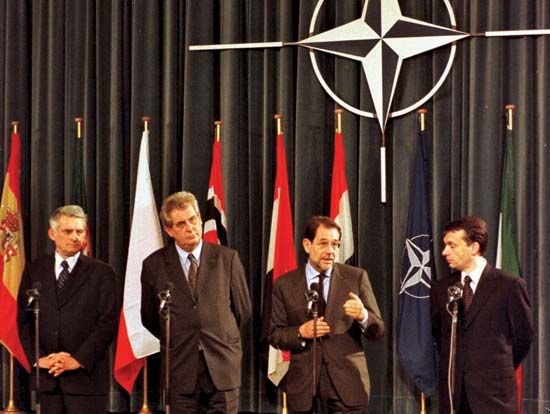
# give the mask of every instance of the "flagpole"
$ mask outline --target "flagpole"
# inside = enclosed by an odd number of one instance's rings
[[[421,132],[425,132],[426,127],[425,122],[426,124],[426,115],[428,111],[426,109],[422,108],[417,111],[420,126],[420,130]],[[422,392],[420,394],[420,414],[427,414],[427,399],[426,395]]]
[[[515,105],[513,104],[508,104],[505,106],[506,112],[507,124],[507,128],[509,131],[513,131],[513,112],[515,108]]]
[[[342,133],[342,115],[344,112],[344,110],[340,108],[339,108],[335,110],[336,118],[336,133]]]
[[[385,135],[385,128],[382,132],[381,140],[380,155],[380,168],[381,190],[381,202],[385,204],[387,202],[386,187],[386,158]]]
[[[148,361],[147,357],[144,357],[144,364],[142,373],[143,381],[143,401],[142,406],[138,414],[150,414],[152,413],[149,408],[148,399]],[[144,124],[144,131],[147,132],[148,130],[148,124],[151,118],[147,116],[142,116],[142,120]]]
[[[76,116],[75,121],[77,125],[77,138],[80,139],[82,138],[82,130],[81,130],[83,118],[81,117],[77,117]]]
[[[276,126],[277,136],[281,135],[283,133],[282,130],[282,120],[283,116],[280,114],[276,114],[275,113],[274,118],[276,121]],[[285,392],[283,392],[282,395],[282,414],[287,414],[287,397]]]
[[[20,410],[16,407],[14,400],[14,358],[12,353],[8,350],[10,355],[9,370],[9,399],[7,405],[1,413],[24,413]],[[13,127],[13,133],[18,133],[18,127],[19,121],[12,121],[11,124]]]

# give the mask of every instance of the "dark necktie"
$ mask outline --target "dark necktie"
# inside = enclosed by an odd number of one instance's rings
[[[70,276],[69,266],[67,262],[68,261],[63,260],[61,263],[62,268],[63,268],[60,274],[59,275],[57,282],[57,286],[61,289],[69,278]]]
[[[470,276],[466,276],[464,280],[463,299],[464,305],[464,309],[467,313],[471,305],[473,298],[473,291],[471,285],[472,280]]]
[[[322,273],[318,275],[319,281],[319,289],[318,310],[318,315],[320,316],[324,316],[326,307],[326,303],[324,297],[324,281],[327,276],[323,273]]]
[[[196,259],[193,254],[190,253],[188,256],[189,262],[190,262],[188,270],[188,281],[190,289],[194,297],[196,297],[196,293],[197,273],[197,263]]]

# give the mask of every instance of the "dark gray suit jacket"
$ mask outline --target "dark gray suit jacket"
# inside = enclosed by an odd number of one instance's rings
[[[364,270],[342,264],[335,264],[332,272],[325,317],[332,331],[318,342],[318,353],[326,361],[329,375],[342,401],[349,406],[368,405],[370,389],[370,381],[361,339],[363,335],[370,340],[380,340],[384,333],[384,324],[367,274]],[[299,327],[309,319],[306,312],[307,302],[304,294],[308,289],[304,265],[278,278],[274,286],[269,339],[270,344],[279,349],[291,351],[291,359],[288,371],[279,386],[287,393],[288,409],[307,412],[312,406],[312,388],[313,384],[312,371],[313,358],[311,345],[313,340],[308,340],[304,348],[298,334]],[[362,330],[359,323],[344,314],[343,304],[349,299],[349,291],[359,296],[369,313],[366,330]],[[319,357],[316,372],[320,371],[321,359]]]
[[[227,390],[241,387],[241,333],[251,316],[251,304],[243,267],[236,251],[225,247],[203,242],[197,277],[197,300],[193,298],[190,290],[175,247],[173,243],[155,252],[144,261],[141,278],[142,284],[142,302],[141,313],[144,326],[160,339],[164,350],[165,326],[164,321],[159,318],[158,309],[159,305],[158,292],[164,289],[169,281],[174,287],[171,292],[171,334],[170,363],[171,392],[182,393],[190,393],[194,391],[197,380],[199,361],[199,340],[203,349],[205,359],[215,387],[219,390]]]
[[[459,409],[459,398],[465,386],[469,404],[474,412],[487,413],[512,414],[516,412],[517,400],[515,377],[515,370],[527,353],[534,336],[534,330],[530,304],[524,280],[487,265],[483,271],[469,310],[465,315],[460,302],[457,342],[456,375],[455,409]],[[447,380],[450,346],[451,316],[446,312],[447,292],[448,287],[460,281],[460,271],[434,283],[431,290],[431,307],[433,331],[440,353],[438,387],[439,391],[440,413],[448,413],[450,409]]]
[[[116,308],[115,274],[111,266],[100,261],[81,254],[68,280],[60,291],[56,285],[55,268],[55,259],[53,255],[44,257],[26,266],[19,291],[18,306],[18,323],[23,346],[31,365],[35,361],[34,352],[34,312],[26,310],[26,291],[34,286],[34,282],[40,282],[40,357],[63,351],[69,353],[85,367],[74,371],[68,371],[55,378],[42,368],[40,379],[40,390],[52,391],[58,383],[63,392],[76,394],[93,395],[106,393],[108,383],[108,348],[114,337],[117,317]],[[36,383],[32,377],[32,387]]]

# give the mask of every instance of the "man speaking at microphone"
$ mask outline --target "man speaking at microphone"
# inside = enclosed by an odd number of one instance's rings
[[[142,287],[141,315],[144,324],[153,334],[162,338],[163,350],[162,354],[165,359],[164,347],[166,336],[165,325],[159,314],[160,301],[170,298],[171,331],[170,336],[170,387],[169,398],[171,414],[198,413],[237,413],[239,408],[239,393],[241,382],[241,362],[242,356],[241,333],[251,316],[251,306],[245,273],[237,252],[226,247],[202,241],[202,222],[197,201],[193,194],[183,191],[168,196],[163,202],[160,213],[163,229],[175,242],[157,251],[144,260],[141,277]]]
[[[517,396],[514,370],[527,354],[534,335],[533,323],[530,304],[523,279],[489,266],[484,256],[488,242],[487,224],[479,217],[467,216],[451,222],[445,226],[443,236],[444,248],[442,253],[453,273],[449,276],[434,283],[431,292],[432,327],[440,355],[439,374],[439,413],[444,414],[450,413],[448,374],[451,334],[451,315],[447,312],[448,303],[458,299],[459,313],[455,373],[455,394],[453,400],[454,413],[463,414],[514,414],[517,410]],[[463,295],[456,294],[457,288]]]
[[[274,347],[292,352],[288,371],[280,385],[287,395],[288,406],[290,413],[366,413],[369,399],[370,383],[361,337],[371,340],[380,340],[384,333],[384,325],[366,270],[334,262],[342,236],[341,229],[337,223],[325,216],[314,216],[307,222],[303,236],[303,246],[308,256],[307,264],[278,278],[273,289],[272,308],[269,341]],[[319,296],[318,301],[319,316],[316,328],[316,349],[315,378],[313,378],[313,354],[314,322],[308,314],[308,294],[312,287],[317,287]]]

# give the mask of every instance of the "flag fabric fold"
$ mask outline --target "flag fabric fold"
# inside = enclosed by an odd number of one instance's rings
[[[336,260],[341,263],[348,261],[354,255],[354,241],[348,187],[346,178],[345,163],[345,155],[343,137],[341,132],[335,132],[334,156],[332,178],[331,203],[330,216],[342,229],[342,238],[340,248],[338,252]]]
[[[143,358],[160,351],[160,344],[158,339],[154,336],[143,326],[140,313],[141,303],[141,284],[140,279],[143,260],[153,252],[159,249],[163,246],[162,234],[151,181],[149,166],[149,131],[144,131],[141,142],[138,166],[133,213],[124,288],[123,308],[120,317],[114,368],[114,376],[118,383],[129,392],[131,392],[136,378],[144,364]]]
[[[204,229],[203,239],[208,242],[218,244],[227,245],[226,218],[224,204],[224,195],[222,175],[221,152],[221,142],[214,139],[213,147],[211,171],[206,205],[203,212]]]
[[[269,321],[271,310],[271,295],[273,283],[282,275],[297,267],[290,200],[288,184],[288,176],[283,134],[277,134],[277,162],[273,206],[267,265],[267,273],[264,306],[264,320]],[[290,359],[290,352],[282,350],[269,346],[268,361],[268,378],[277,386],[288,370]]]
[[[83,153],[83,139],[77,136],[75,147],[75,154],[73,168],[73,184],[72,197],[73,203],[82,207],[85,213],[89,213],[88,212],[84,172]],[[91,231],[88,220],[87,227],[87,236],[82,247],[82,253],[91,257],[93,256],[92,246]]]
[[[496,267],[519,277],[521,273],[518,257],[516,243],[516,212],[515,189],[514,141],[513,130],[507,129],[503,170],[502,177],[502,182],[497,249]],[[517,413],[521,414],[521,410],[523,373],[522,364],[516,370],[516,378],[518,402],[518,408]]]
[[[24,239],[23,225],[21,213],[20,188],[20,135],[14,131],[11,136],[11,150],[2,195],[0,210],[0,249],[2,256],[0,263],[0,275],[1,279],[0,288],[0,341],[28,372],[30,372],[30,365],[21,344],[17,323],[17,298],[25,264]]]
[[[397,340],[397,347],[398,357],[402,366],[413,381],[416,387],[427,396],[435,395],[436,382],[435,347],[431,329],[430,304],[430,291],[435,272],[433,261],[432,237],[428,199],[427,173],[423,133],[417,137],[417,144],[408,216],[401,282],[398,299]]]

